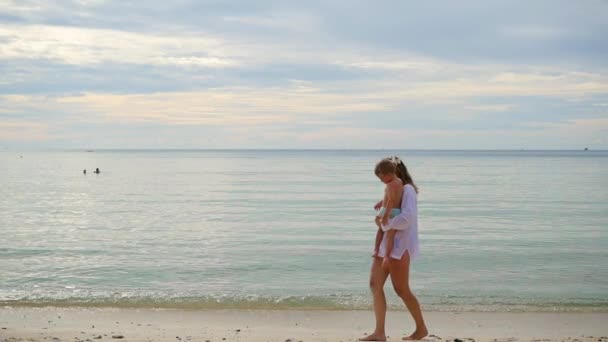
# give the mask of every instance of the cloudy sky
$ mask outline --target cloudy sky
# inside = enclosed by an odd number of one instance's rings
[[[608,149],[608,0],[557,1],[375,1],[167,0],[139,1],[115,0],[0,0],[0,148],[279,148],[520,149]]]

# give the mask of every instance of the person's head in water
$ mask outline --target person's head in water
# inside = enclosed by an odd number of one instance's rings
[[[383,183],[387,184],[393,181],[397,175],[396,173],[397,171],[396,165],[388,158],[384,158],[376,164],[375,169],[375,174]]]
[[[416,192],[418,192],[418,188],[415,184],[407,168],[401,159],[396,156],[391,156],[393,157],[388,158],[395,166],[396,170],[396,174],[402,181],[404,185],[408,184],[412,185]]]
[[[100,173],[100,172],[99,168],[96,168],[95,173]]]

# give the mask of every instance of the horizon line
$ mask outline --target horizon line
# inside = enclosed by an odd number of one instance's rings
[[[471,149],[463,148],[459,149],[449,148],[433,148],[429,149],[419,148],[20,148],[0,148],[0,151],[32,151],[36,152],[49,151],[89,152],[104,151],[469,151],[474,152],[493,151],[516,152],[539,152],[543,151],[584,152],[608,152],[608,149],[587,149],[583,148],[571,149],[534,149],[524,148],[516,149],[512,148],[480,149]]]

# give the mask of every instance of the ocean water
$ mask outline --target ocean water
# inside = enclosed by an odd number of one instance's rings
[[[382,197],[383,186],[373,175],[374,164],[382,157],[397,154],[405,161],[420,189],[419,208],[421,255],[411,266],[411,285],[426,310],[533,311],[608,311],[608,151],[377,151],[197,150],[193,151],[92,151],[0,152],[0,305],[69,305],[198,308],[369,309],[371,301],[368,288],[368,275],[375,232],[372,205]],[[403,308],[388,282],[386,288],[390,307]]]

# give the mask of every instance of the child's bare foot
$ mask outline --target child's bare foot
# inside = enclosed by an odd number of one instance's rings
[[[373,334],[362,337],[357,340],[361,341],[386,341],[386,336],[385,334],[373,333]]]
[[[420,330],[416,330],[414,333],[407,337],[403,337],[402,339],[405,340],[420,340],[427,336],[428,335],[428,331],[425,326],[425,328],[424,328]]]

